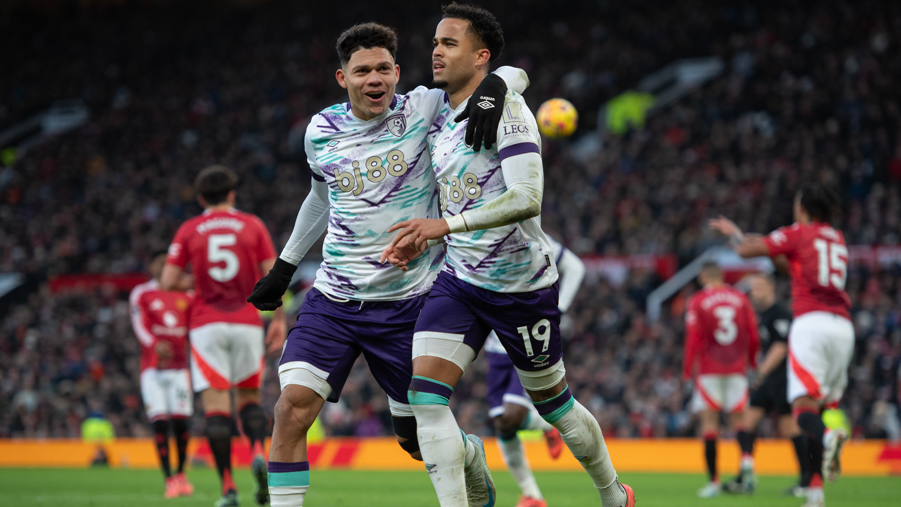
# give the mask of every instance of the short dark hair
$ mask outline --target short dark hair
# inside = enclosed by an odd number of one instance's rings
[[[801,206],[805,209],[812,220],[817,222],[830,223],[841,214],[840,198],[834,190],[822,184],[813,182],[804,184],[798,191]]]
[[[470,23],[467,32],[478,46],[488,49],[490,53],[490,61],[496,60],[502,53],[505,45],[502,27],[493,14],[484,8],[468,4],[460,4],[453,2],[442,7],[443,19],[451,18],[464,20]]]
[[[702,265],[700,273],[706,276],[721,279],[723,278],[723,273],[721,268],[717,262],[713,261],[705,261]]]
[[[397,34],[392,28],[372,22],[355,25],[343,32],[338,39],[336,48],[342,67],[348,63],[353,53],[360,49],[385,48],[390,54],[392,58],[396,61],[398,42]]]
[[[199,195],[210,205],[216,205],[225,202],[229,193],[237,187],[238,177],[234,172],[225,166],[215,165],[203,169],[198,175],[194,184],[195,192]]]

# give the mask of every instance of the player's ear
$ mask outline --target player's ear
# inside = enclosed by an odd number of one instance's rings
[[[395,64],[395,76],[397,80],[399,80],[400,72],[400,66],[397,64]]]
[[[348,87],[346,81],[346,76],[344,72],[343,68],[339,68],[336,72],[336,79],[338,83],[342,88],[347,89]]]
[[[205,209],[207,208],[207,204],[206,200],[201,196],[203,195],[197,195],[196,199],[197,199],[198,204],[203,208]]]
[[[236,190],[232,190],[228,193],[227,197],[227,201],[230,207],[234,207],[234,206],[236,202]]]
[[[475,63],[477,67],[478,66],[486,65],[490,62],[491,54],[487,48],[477,50]]]

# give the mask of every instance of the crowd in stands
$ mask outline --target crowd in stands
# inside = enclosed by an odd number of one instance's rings
[[[706,220],[722,212],[747,231],[763,233],[791,222],[792,195],[799,182],[813,179],[840,187],[844,203],[842,226],[849,244],[898,244],[901,239],[901,100],[895,84],[901,77],[901,6],[890,2],[838,0],[776,4],[638,1],[630,2],[485,2],[503,24],[508,46],[499,63],[521,66],[530,74],[529,105],[557,95],[571,100],[581,112],[580,131],[572,140],[545,143],[544,228],[579,255],[676,254],[681,266],[723,239],[706,230]],[[89,122],[75,131],[50,140],[0,168],[0,273],[19,272],[45,278],[65,273],[142,272],[150,252],[167,245],[179,223],[199,212],[190,184],[199,169],[216,162],[232,167],[243,176],[237,206],[262,217],[280,247],[289,234],[310,178],[297,138],[312,113],[347,97],[334,81],[336,35],[352,22],[372,20],[371,10],[352,6],[336,17],[325,3],[266,2],[230,8],[200,2],[185,6],[115,6],[77,12],[7,13],[0,20],[0,104],[0,131],[59,99],[82,98],[92,112]],[[138,345],[130,330],[126,294],[107,289],[53,295],[44,284],[0,317],[0,436],[74,436],[87,413],[103,411],[120,436],[147,434],[136,371]],[[566,320],[567,377],[574,393],[596,416],[607,434],[621,437],[690,435],[694,430],[679,372],[682,353],[682,310],[689,287],[669,303],[659,323],[645,322],[644,298],[660,281],[653,273],[634,269],[622,285],[603,279],[582,288]],[[898,405],[901,356],[901,267],[851,265],[848,284],[858,342],[845,405],[858,436],[889,437]],[[619,136],[596,129],[599,105],[632,87],[644,76],[680,57],[717,56],[726,61],[725,73],[670,107],[652,113],[645,126]],[[339,404],[328,404],[322,420],[333,435],[389,435],[391,427],[385,397],[360,363],[350,377]],[[400,91],[428,83],[430,40],[440,12],[430,5],[386,2],[384,22],[399,29]],[[484,403],[486,363],[480,359],[468,373],[451,402],[465,431],[491,434]],[[279,392],[274,368],[268,368],[263,406],[271,409]]]

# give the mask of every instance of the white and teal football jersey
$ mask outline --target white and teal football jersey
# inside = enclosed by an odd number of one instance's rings
[[[394,234],[387,234],[387,228],[400,221],[422,217],[437,218],[436,184],[431,169],[427,138],[430,128],[450,113],[445,92],[419,87],[406,95],[396,95],[388,111],[378,117],[365,121],[354,117],[349,103],[336,105],[324,110],[312,118],[306,132],[305,150],[314,178],[329,185],[329,222],[323,248],[323,260],[313,286],[332,296],[357,300],[385,301],[409,298],[426,293],[440,268],[443,252],[436,248],[410,263],[408,272],[403,272],[380,260],[382,252],[391,242]]]
[[[491,331],[485,342],[483,349],[487,352],[505,354],[507,354],[507,352],[494,331]],[[550,236],[546,235],[551,247],[552,255],[555,264],[559,263],[565,249],[563,245],[559,243]],[[562,270],[558,272],[561,277],[566,276]]]
[[[432,164],[438,182],[441,213],[445,217],[457,215],[467,210],[478,208],[503,194],[507,189],[501,168],[501,160],[526,153],[540,153],[540,138],[536,121],[521,95],[513,91],[507,91],[503,114],[498,130],[497,145],[476,152],[464,144],[465,122],[456,123],[452,120],[465,106],[465,102],[450,114],[440,113],[443,122],[438,131],[429,134]],[[447,235],[447,251],[444,270],[454,276],[475,286],[497,292],[514,293],[535,291],[552,285],[558,278],[551,245],[540,227],[540,216],[518,223],[496,228]],[[449,104],[443,109],[450,110]]]

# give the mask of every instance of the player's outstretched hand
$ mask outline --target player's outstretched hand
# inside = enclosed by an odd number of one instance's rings
[[[708,223],[710,229],[717,231],[726,236],[731,237],[735,235],[741,234],[741,230],[735,223],[721,215],[714,219],[710,219]]]
[[[497,130],[502,116],[507,86],[502,78],[494,74],[489,74],[481,83],[470,98],[464,110],[453,120],[458,123],[469,117],[465,135],[465,144],[471,147],[476,152],[480,151],[483,143],[486,150],[491,148],[495,144],[497,137]]]
[[[424,250],[428,246],[427,242],[431,239],[439,239],[449,234],[450,230],[447,221],[443,219],[424,219],[420,218],[400,222],[390,227],[387,231],[389,233],[396,231],[400,231],[389,246],[383,253],[382,262],[387,258],[389,249],[397,247],[404,238],[410,237],[409,241],[416,250]]]
[[[247,302],[251,303],[259,310],[266,311],[270,311],[274,310],[282,305],[282,297],[289,287],[293,275],[297,267],[279,258],[278,257],[269,273],[257,282],[251,295],[247,298]]]
[[[418,249],[413,243],[410,236],[406,236],[395,246],[389,246],[384,250],[381,258],[381,262],[389,262],[395,267],[403,271],[408,271],[407,264],[419,257],[427,248]]]

